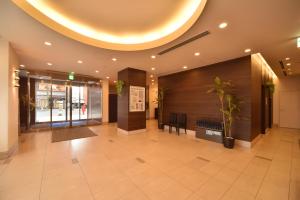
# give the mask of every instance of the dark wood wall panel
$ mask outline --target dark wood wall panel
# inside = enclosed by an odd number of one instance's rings
[[[213,83],[213,79],[218,76],[223,80],[231,80],[235,86],[235,92],[238,97],[242,98],[244,102],[241,109],[241,115],[247,118],[251,118],[251,56],[240,58],[228,61],[194,69],[170,75],[159,77],[159,87],[167,88],[164,104],[164,122],[167,123],[168,117],[171,112],[186,113],[188,120],[188,129],[195,130],[196,120],[203,118],[212,118],[221,120],[221,114],[219,110],[219,102],[215,94],[207,94],[207,91]],[[251,120],[245,120],[241,121],[237,121],[233,129],[233,133],[235,138],[243,140],[251,141]]]
[[[146,87],[146,72],[144,71],[131,68],[126,68],[118,73],[118,80],[123,80],[125,83],[125,85],[122,92],[122,95],[118,97],[118,127],[125,130],[130,131],[141,129],[145,129],[146,127],[146,112],[129,112],[129,86],[137,86]]]

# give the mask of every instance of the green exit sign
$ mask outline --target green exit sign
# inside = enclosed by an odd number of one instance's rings
[[[69,81],[70,80],[74,80],[75,78],[74,72],[70,72],[68,76]]]

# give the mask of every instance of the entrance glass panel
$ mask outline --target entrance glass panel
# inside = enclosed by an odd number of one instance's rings
[[[50,98],[51,100],[51,82],[48,80],[37,80],[35,83],[35,122],[38,123],[47,122],[51,121]]]
[[[100,124],[102,119],[102,91],[101,86],[95,83],[91,84],[80,82],[75,82],[56,80],[45,80],[35,79],[35,99],[36,103],[35,112],[35,125],[37,128],[37,124],[50,126],[54,128],[58,127],[79,126],[95,124]]]

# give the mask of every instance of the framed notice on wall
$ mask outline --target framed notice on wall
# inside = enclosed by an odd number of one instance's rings
[[[144,112],[145,110],[145,87],[134,86],[130,86],[129,101],[129,111],[132,112]]]

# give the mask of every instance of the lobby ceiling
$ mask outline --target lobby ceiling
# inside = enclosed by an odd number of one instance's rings
[[[189,29],[199,17],[205,6],[207,0],[153,0],[149,1],[131,0],[124,1],[116,0],[91,0],[87,1],[77,0],[70,1],[46,0],[13,0],[13,2],[30,15],[48,27],[64,35],[84,43],[107,49],[133,51],[147,49],[163,45],[177,38]]]
[[[127,67],[131,67],[145,70],[154,75],[163,75],[207,65],[259,52],[265,57],[278,76],[282,76],[279,61],[283,61],[285,65],[291,63],[290,67],[293,74],[300,74],[300,50],[296,45],[296,38],[300,36],[300,14],[297,10],[300,6],[300,1],[296,0],[232,0],[228,1],[208,0],[203,11],[192,27],[178,38],[161,46],[149,49],[134,51],[121,51],[102,48],[97,45],[90,45],[76,38],[72,39],[64,33],[56,31],[32,17],[10,0],[1,0],[0,5],[0,35],[5,39],[11,41],[13,47],[17,52],[22,64],[27,68],[45,70],[53,70],[78,73],[95,76],[104,79],[109,76],[111,81],[117,79],[117,72]],[[163,27],[178,11],[187,0],[146,1],[142,4],[135,0],[130,0],[131,4],[115,0],[100,0],[102,6],[98,6],[97,0],[80,0],[72,1],[44,0],[45,3],[66,16],[96,29],[103,29],[115,35],[121,35],[128,31],[132,33],[142,32],[146,33],[159,27]],[[157,54],[196,35],[209,30],[210,34],[162,55]],[[219,29],[219,23],[225,22],[229,25],[223,29]],[[45,41],[51,42],[51,46],[44,45]],[[251,52],[243,52],[250,47]],[[119,11],[120,15],[113,15]],[[151,7],[156,9],[146,9]],[[289,60],[285,60],[288,56]]]

